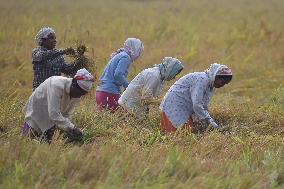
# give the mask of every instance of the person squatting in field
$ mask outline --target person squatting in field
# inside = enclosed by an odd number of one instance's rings
[[[82,138],[82,132],[79,128],[75,127],[73,123],[68,119],[73,110],[75,105],[79,102],[81,96],[85,95],[91,88],[94,81],[94,77],[85,69],[80,69],[73,78],[68,78],[61,76],[53,76],[45,80],[32,94],[26,104],[23,110],[25,117],[25,122],[22,130],[22,134],[38,140],[41,141],[51,142],[54,131],[56,127],[66,132],[69,139],[78,140]]]
[[[214,90],[214,88],[220,88],[227,84],[231,81],[232,77],[232,72],[227,66],[215,63],[210,66],[210,68],[203,72],[196,72],[185,75],[173,84],[164,97],[160,106],[161,112],[160,128],[161,134],[169,133],[176,131],[180,127],[184,125],[190,132],[193,128],[193,124],[192,115],[194,115],[200,120],[204,122],[205,124],[210,125],[214,128],[219,128],[215,121],[211,117],[208,112],[208,105]]]
[[[120,97],[121,87],[127,88],[129,84],[127,80],[128,71],[130,64],[134,61],[143,53],[144,49],[143,43],[139,39],[135,38],[128,38],[125,42],[123,47],[112,53],[109,61],[105,68],[103,73],[101,77],[100,76],[100,81],[96,89],[95,97],[97,105],[101,108],[105,108],[111,110],[111,112],[115,112],[118,106],[118,100]]]
[[[57,43],[56,38],[55,32],[52,28],[48,27],[44,27],[38,32],[35,38],[36,42],[38,46],[32,52],[32,60],[34,76],[33,83],[33,91],[43,82],[48,78],[52,76],[60,76],[62,72],[67,75],[74,76],[77,70],[80,69],[80,64],[77,63],[73,64],[69,64],[65,62],[63,55],[75,54],[75,49],[69,48],[63,50],[59,50],[55,48]]]
[[[129,112],[135,114],[139,117],[144,115],[148,113],[149,109],[149,105],[155,103],[160,103],[156,98],[160,96],[163,87],[166,81],[172,80],[182,71],[184,67],[178,59],[170,57],[165,57],[161,64],[154,65],[154,67],[150,68],[144,70],[135,77],[130,83],[119,99],[118,104]]]

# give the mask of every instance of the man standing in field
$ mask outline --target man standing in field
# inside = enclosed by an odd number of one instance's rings
[[[57,43],[56,39],[55,32],[52,28],[48,27],[43,27],[38,33],[35,38],[38,45],[38,48],[33,49],[32,56],[32,61],[34,74],[33,87],[33,91],[43,82],[48,78],[52,76],[60,76],[62,72],[67,75],[73,76],[80,67],[79,63],[71,64],[66,63],[63,55],[66,54],[66,55],[75,54],[75,50],[73,48],[69,48],[62,50],[58,50],[55,48]]]
[[[75,127],[73,123],[69,119],[69,117],[74,108],[75,104],[79,102],[81,96],[85,95],[91,88],[94,81],[93,76],[85,69],[79,69],[73,79],[60,76],[55,76],[51,77],[46,80],[33,92],[25,106],[23,110],[25,115],[25,121],[22,132],[24,136],[28,136],[33,139],[50,143],[56,127],[66,132],[71,140],[80,140],[82,137],[82,132],[79,128]]]

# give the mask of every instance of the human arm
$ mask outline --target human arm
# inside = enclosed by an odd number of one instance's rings
[[[60,87],[55,85],[53,85],[48,88],[47,93],[48,114],[49,117],[53,122],[56,125],[61,129],[65,131],[72,129],[75,127],[73,123],[70,121],[68,117],[64,117],[61,112],[61,103],[64,90]]]
[[[72,47],[61,50],[55,49],[50,50],[39,48],[34,49],[32,53],[32,58],[33,62],[38,63],[44,63],[51,59],[54,59],[65,54],[67,55],[74,54],[75,54],[75,51]]]
[[[200,120],[204,121],[206,124],[210,124],[213,128],[217,128],[218,126],[214,120],[210,115],[208,111],[208,107],[207,107],[209,102],[205,102],[204,100],[204,96],[206,93],[207,95],[206,90],[209,90],[207,84],[203,82],[198,82],[192,86],[190,91],[191,93],[191,97],[193,106],[193,110],[194,112]]]
[[[64,61],[62,64],[61,68],[61,72],[69,76],[73,77],[76,73],[81,67],[80,68],[79,64],[73,63],[74,64],[68,63]]]
[[[65,59],[61,67],[61,72],[65,74],[70,76],[74,76],[79,69],[83,68],[84,64],[84,62],[87,62],[88,61],[86,57],[82,55],[79,56],[78,55],[72,64],[65,62]],[[75,49],[70,49],[70,52],[68,53],[72,53],[73,52],[71,51]],[[74,52],[75,54],[75,51]]]
[[[43,63],[48,60],[52,58],[60,56],[64,54],[65,53],[61,50],[54,49],[50,50],[46,50],[39,48],[37,48],[33,50],[32,54],[32,58],[33,62],[39,63]]]
[[[131,60],[130,59],[126,57],[122,57],[119,61],[117,66],[114,72],[114,76],[115,80],[125,88],[129,85],[129,83],[126,78],[127,73],[129,66],[131,62]]]
[[[77,141],[81,141],[83,137],[83,133],[82,130],[76,127],[72,128],[67,128],[66,133],[67,133],[68,141],[68,142]]]
[[[159,98],[154,98],[150,99],[141,99],[141,104],[148,105],[160,105],[160,104],[162,100]]]
[[[71,47],[61,50],[63,53],[63,54],[70,55],[75,55],[76,51]]]
[[[151,76],[146,77],[146,81],[144,86],[142,90],[142,94],[141,103],[147,105],[152,104],[156,104],[160,103],[160,99],[158,99],[156,95],[157,95],[157,90],[159,90],[160,86],[159,87],[160,83],[159,78],[155,77],[150,75]]]

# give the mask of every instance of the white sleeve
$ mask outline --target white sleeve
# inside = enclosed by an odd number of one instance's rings
[[[145,78],[145,84],[143,88],[142,95],[142,99],[146,99],[153,98],[155,93],[159,86],[158,86],[160,82],[159,83],[159,78],[150,75]]]
[[[191,98],[193,105],[193,110],[195,114],[196,114],[198,118],[204,121],[208,124],[215,123],[214,121],[209,114],[207,108],[207,104],[204,104],[207,102],[203,102],[204,92],[205,94],[206,88],[206,83],[199,82],[192,86],[190,90],[191,94]]]
[[[210,101],[210,97],[205,98],[207,99],[203,99],[205,100],[203,104],[204,104],[204,108],[207,112],[208,110],[208,106]]]
[[[63,90],[56,86],[50,86],[47,91],[47,95],[48,111],[50,119],[61,129],[65,130],[68,128],[74,128],[74,126],[69,119],[63,116],[60,110],[62,96],[63,94]]]

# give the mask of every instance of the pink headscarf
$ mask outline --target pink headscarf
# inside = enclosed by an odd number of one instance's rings
[[[77,83],[80,87],[81,88],[86,91],[89,91],[92,87],[93,81],[94,83],[94,78],[91,73],[90,73],[84,68],[79,70],[78,70],[75,76],[74,75],[74,79],[78,82]]]

